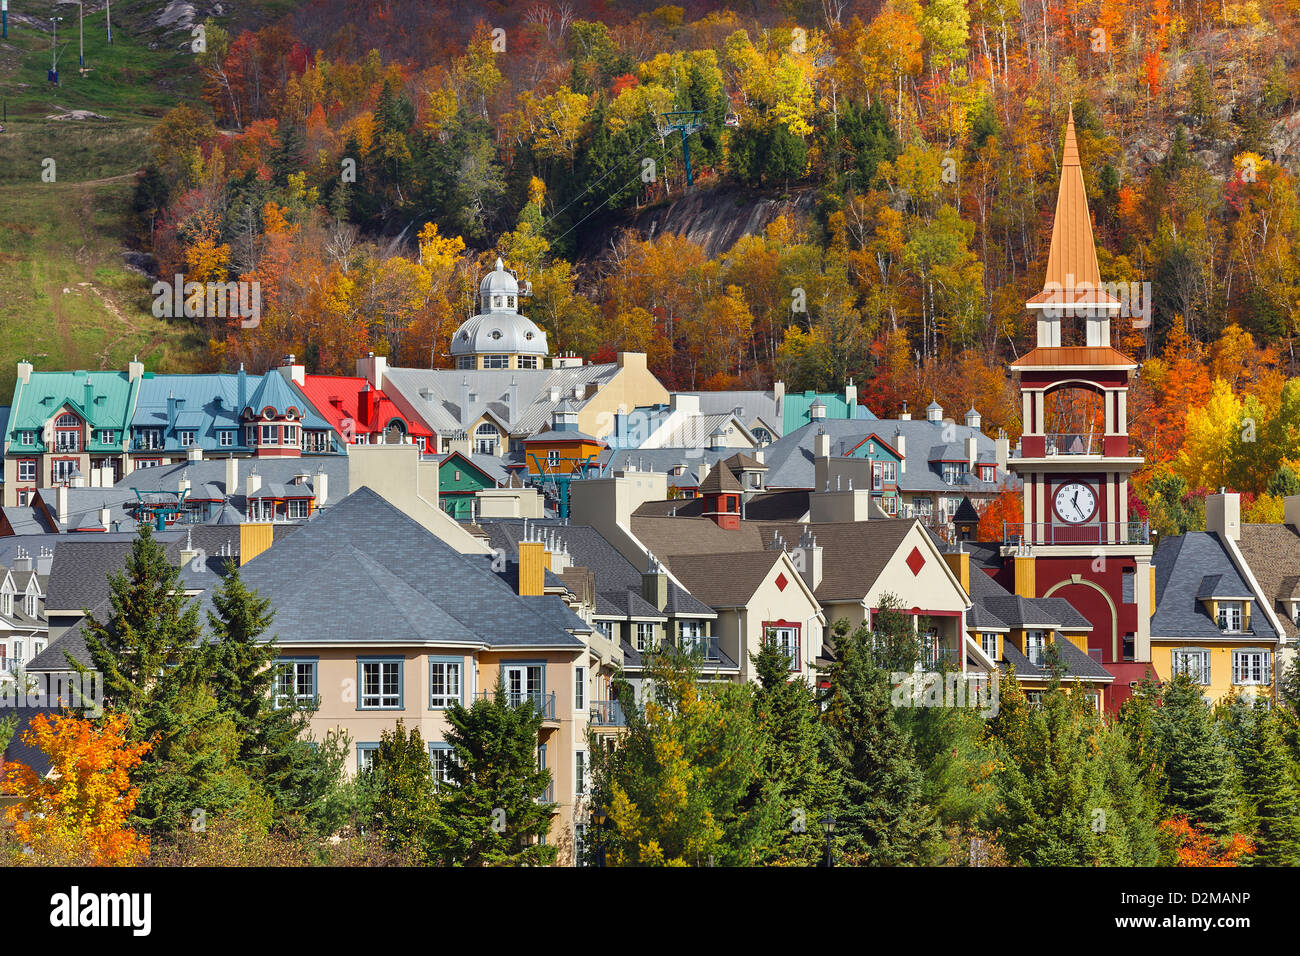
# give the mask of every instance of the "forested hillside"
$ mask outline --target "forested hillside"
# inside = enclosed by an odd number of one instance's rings
[[[552,349],[603,359],[624,348],[648,351],[652,368],[670,388],[840,387],[852,377],[877,415],[938,399],[952,414],[977,405],[988,428],[1019,434],[1018,410],[1004,364],[1030,347],[1033,330],[1024,302],[1041,288],[1066,118],[1072,108],[1104,279],[1138,284],[1148,315],[1124,322],[1116,344],[1144,362],[1129,409],[1147,466],[1138,483],[1158,527],[1196,526],[1198,490],[1229,484],[1251,495],[1251,517],[1272,516],[1297,481],[1290,467],[1300,456],[1300,385],[1293,381],[1300,284],[1294,246],[1300,234],[1295,178],[1300,127],[1300,4],[1292,0],[880,0],[726,4],[575,0],[485,5],[316,0],[259,7],[256,30],[206,20],[203,50],[187,52],[200,91],[160,119],[132,205],[132,242],[153,254],[159,276],[261,282],[264,318],[255,330],[208,320],[211,366],[263,368],[292,351],[320,372],[345,372],[369,349],[403,365],[447,366],[448,336],[470,312],[478,275],[498,254],[533,287],[524,310],[549,333]],[[694,184],[688,187],[678,120],[698,125],[687,137]],[[162,45],[183,46],[188,35],[173,29]]]

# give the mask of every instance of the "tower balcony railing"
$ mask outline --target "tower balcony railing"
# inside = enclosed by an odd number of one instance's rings
[[[1102,453],[1100,437],[1090,433],[1050,433],[1045,435],[1046,452],[1047,456],[1072,455],[1090,455]]]
[[[1076,525],[1049,522],[1023,523],[1003,522],[1003,545],[1100,545],[1133,544],[1145,545],[1150,543],[1149,526],[1143,521],[1105,522]]]

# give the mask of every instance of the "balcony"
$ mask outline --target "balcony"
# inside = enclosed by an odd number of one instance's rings
[[[545,804],[554,803],[554,782],[553,780],[547,784],[546,789],[541,796],[535,798],[538,804]]]
[[[139,451],[149,451],[162,450],[165,445],[163,438],[160,434],[138,434],[134,439],[132,443],[133,449]]]
[[[690,654],[701,656],[705,661],[716,661],[721,660],[718,637],[694,636],[682,636],[677,639],[678,649]]]
[[[1049,522],[1023,523],[1004,522],[1003,544],[1015,546],[1026,545],[1073,545],[1150,544],[1150,538],[1148,524],[1140,522],[1104,522],[1076,525]]]
[[[589,715],[589,723],[594,726],[603,727],[627,727],[627,720],[621,702],[616,700],[592,700]]]
[[[538,691],[512,692],[507,690],[505,694],[507,703],[513,707],[521,707],[527,702],[531,702],[535,710],[541,714],[544,722],[556,722],[556,692],[550,692],[549,694]],[[481,691],[475,695],[476,699],[493,700],[495,696],[495,691]]]
[[[53,450],[58,453],[79,453],[81,449],[81,445],[80,436],[74,433],[58,433],[56,437]]]

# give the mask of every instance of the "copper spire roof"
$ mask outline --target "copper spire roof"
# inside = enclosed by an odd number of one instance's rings
[[[1027,304],[1031,306],[1047,303],[1119,303],[1102,289],[1090,216],[1080,160],[1071,105],[1065,135],[1060,184],[1054,218],[1043,291],[1031,298]]]

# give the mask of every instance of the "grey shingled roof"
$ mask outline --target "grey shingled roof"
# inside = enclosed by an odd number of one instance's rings
[[[582,642],[541,614],[495,574],[476,556],[462,555],[370,489],[362,487],[242,567],[245,584],[270,599],[278,612],[272,630],[283,643],[398,641],[482,643],[492,647],[582,647]],[[359,593],[368,600],[351,599]]]
[[[1224,635],[1199,598],[1203,587],[1224,596],[1240,597],[1251,593],[1217,534],[1208,532],[1189,532],[1184,535],[1169,537],[1159,542],[1153,557],[1156,576],[1156,607],[1151,622],[1151,633],[1154,638],[1191,638],[1222,639]],[[1250,629],[1242,635],[1274,641],[1278,636],[1267,616],[1257,609],[1250,617]],[[1220,580],[1207,583],[1206,579],[1216,577]]]
[[[1073,645],[1070,641],[1062,639],[1054,642],[1058,650],[1060,661],[1064,668],[1063,679],[1068,682],[1073,679],[1079,679],[1100,682],[1111,682],[1115,677],[1099,663]],[[1033,664],[1008,641],[1003,648],[1003,659],[998,665],[1005,671],[1010,665],[1014,665],[1018,677],[1046,679],[1051,675],[1045,667]]]

